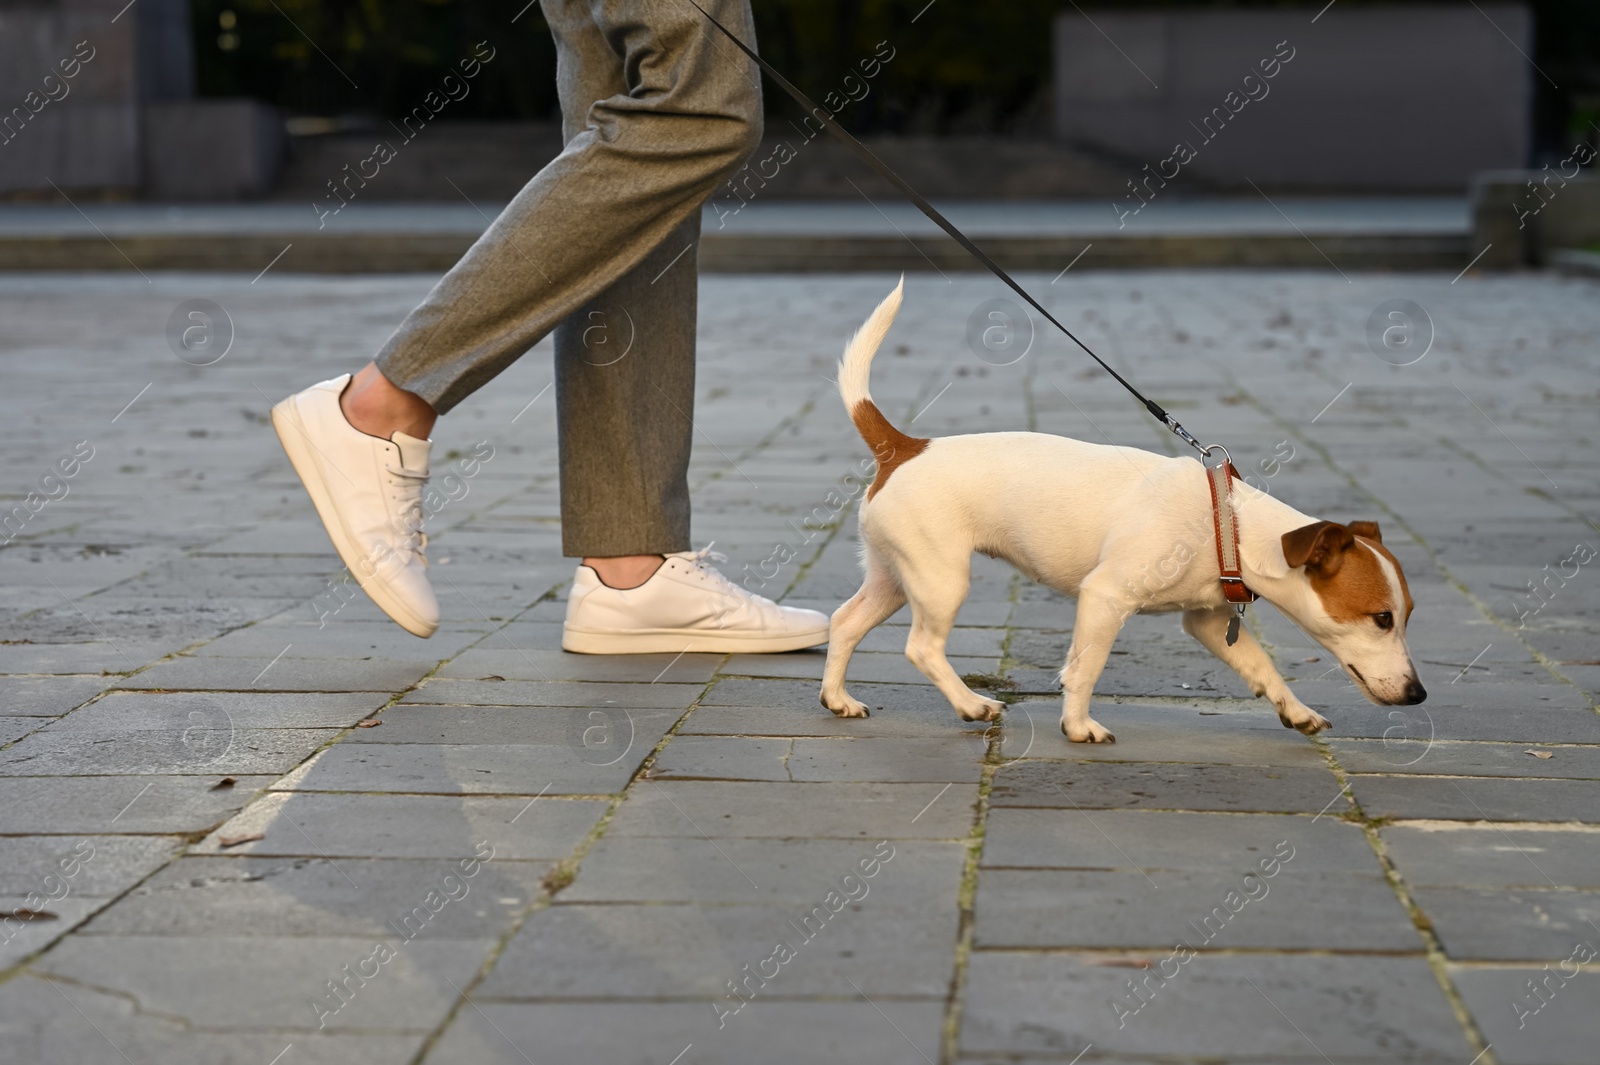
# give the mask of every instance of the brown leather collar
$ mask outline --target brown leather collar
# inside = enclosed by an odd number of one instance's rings
[[[1240,479],[1231,461],[1224,461],[1218,465],[1205,467],[1211,494],[1216,549],[1223,592],[1228,603],[1243,605],[1253,602],[1258,596],[1244,584],[1239,559],[1237,517],[1233,499],[1232,481]]]

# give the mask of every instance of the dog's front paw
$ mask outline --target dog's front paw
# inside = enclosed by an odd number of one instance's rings
[[[1292,728],[1306,735],[1314,735],[1331,727],[1331,723],[1328,719],[1304,706],[1289,706],[1279,710],[1280,722],[1287,728]]]
[[[868,707],[864,704],[846,694],[831,699],[824,693],[819,698],[820,703],[838,717],[847,718],[865,718],[870,716]]]
[[[1115,737],[1112,733],[1090,717],[1081,730],[1075,730],[1070,727],[1067,721],[1063,719],[1061,725],[1061,731],[1072,742],[1085,743],[1116,743]]]
[[[1000,701],[980,697],[976,699],[971,706],[956,706],[959,717],[965,721],[996,721],[1000,719],[1004,706]]]

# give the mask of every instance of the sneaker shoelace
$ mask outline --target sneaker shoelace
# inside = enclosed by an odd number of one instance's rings
[[[730,560],[726,554],[712,550],[715,540],[698,551],[680,553],[675,556],[691,563],[702,580],[712,586],[714,590],[740,604],[752,602],[759,604],[772,605],[772,601],[736,584],[711,563],[725,563]]]
[[[428,538],[422,529],[425,515],[422,499],[423,490],[429,479],[428,473],[386,464],[385,471],[394,479],[390,482],[398,508],[396,527],[401,536],[400,550],[412,554],[426,569],[427,561],[425,553]]]

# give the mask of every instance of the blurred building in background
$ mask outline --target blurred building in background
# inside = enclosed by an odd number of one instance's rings
[[[275,108],[249,98],[201,98],[197,93],[193,28],[188,0],[36,0],[0,5],[0,194],[22,197],[53,195],[58,188],[115,198],[139,196],[156,199],[234,199],[267,194],[277,176],[284,149],[284,123]]]
[[[1210,194],[1260,187],[1313,191],[1465,191],[1473,173],[1559,161],[1576,138],[1600,139],[1600,5],[1590,0],[1422,4],[1302,3],[1177,0],[1134,8],[1037,0],[928,9],[925,0],[766,0],[756,5],[759,45],[769,59],[819,98],[834,90],[851,98],[839,118],[935,197],[1060,198],[1127,195],[1130,179],[1176,182],[1169,195]],[[537,3],[521,9],[492,0],[49,0],[0,0],[0,196],[29,198],[71,188],[92,195],[170,200],[305,198],[385,137],[480,40],[498,57],[363,195],[373,201],[452,199],[460,194],[442,178],[447,161],[461,193],[504,200],[560,148],[552,46]],[[769,198],[855,198],[857,167],[820,139],[765,192]],[[794,136],[800,115],[781,94],[768,93],[769,140]],[[842,81],[873,56],[888,57],[857,92]],[[1183,142],[1193,159],[1171,158]]]
[[[1521,166],[1531,158],[1534,87],[1532,13],[1525,4],[1346,6],[1310,21],[1307,8],[1064,12],[1055,19],[1055,130],[1066,141],[1149,166],[1158,187],[1181,173],[1213,186],[1338,191],[1462,191],[1475,172]]]

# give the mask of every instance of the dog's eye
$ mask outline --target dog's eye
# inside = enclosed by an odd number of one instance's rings
[[[1373,619],[1381,631],[1388,631],[1392,629],[1394,624],[1393,616],[1391,612],[1381,612],[1373,615]]]

